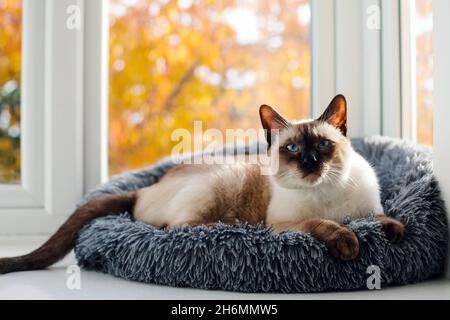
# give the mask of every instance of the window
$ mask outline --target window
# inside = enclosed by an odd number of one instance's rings
[[[22,2],[21,0],[8,0],[6,1],[0,1],[0,184],[17,184],[20,180],[20,90],[21,54]]]
[[[345,1],[299,0],[134,0],[64,1],[0,0],[0,233],[47,233],[70,213],[81,195],[107,178],[106,169],[112,174],[141,167],[169,154],[176,143],[170,140],[173,129],[184,128],[192,132],[194,120],[202,120],[202,129],[259,128],[258,106],[263,103],[273,105],[288,117],[318,116],[335,93],[346,94],[349,104],[349,133],[352,137],[378,134],[408,138],[432,145],[433,111],[433,64],[431,0],[366,1],[354,0]],[[79,28],[68,28],[67,18],[78,11],[82,17]],[[360,25],[367,19],[375,23],[378,17],[381,23]]]
[[[433,29],[432,0],[415,0],[415,18],[413,30],[416,42],[416,104],[417,112],[416,117],[417,125],[417,140],[419,143],[433,145],[433,40],[432,35]]]
[[[179,127],[193,131],[193,120],[202,120],[202,130],[210,128],[226,129],[241,128],[260,128],[258,110],[259,104],[268,104],[276,107],[289,118],[304,118],[310,115],[310,3],[306,0],[275,1],[265,0],[226,1],[186,0],[171,1],[167,0],[110,0],[109,93],[109,169],[112,174],[129,169],[140,167],[170,153],[173,145],[170,140],[171,132]]]
[[[83,191],[83,186],[82,103],[83,50],[81,32],[68,27],[68,1],[2,0],[0,4],[0,92],[1,96],[0,139],[0,234],[34,234],[51,232],[72,212]]]

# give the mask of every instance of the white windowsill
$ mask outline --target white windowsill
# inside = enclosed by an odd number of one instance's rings
[[[67,277],[66,270],[67,266],[75,264],[75,259],[72,252],[68,257],[48,270],[34,271],[15,273],[0,276],[0,299],[123,299],[267,299],[450,299],[450,282],[444,278],[407,286],[386,288],[378,291],[359,291],[313,294],[248,294],[220,291],[213,291],[183,288],[177,288],[139,283],[116,278],[112,276],[95,272],[81,270],[81,290],[69,290],[66,286]],[[0,257],[15,255],[26,253],[35,248],[37,242],[41,243],[42,237],[17,238],[19,242],[5,242],[13,239],[4,237],[0,239]]]

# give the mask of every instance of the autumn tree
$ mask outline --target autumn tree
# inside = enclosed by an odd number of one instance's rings
[[[21,1],[17,0],[0,0],[0,183],[15,183],[19,181],[20,177],[20,94],[19,90],[21,63]]]
[[[179,128],[193,129],[193,121],[201,119],[204,129],[259,128],[258,107],[263,103],[275,106],[290,118],[308,117],[310,100],[310,51],[309,26],[310,16],[309,1],[303,0],[110,0],[109,95],[109,150],[110,172],[114,173],[143,166],[169,154],[174,144],[170,139],[172,131]],[[0,0],[0,183],[18,182],[20,178],[20,116],[21,0]],[[418,134],[420,142],[432,143],[432,51],[431,28],[417,36]],[[418,18],[424,20],[431,19],[431,0],[416,0]]]
[[[416,31],[416,48],[417,53],[416,58],[416,87],[417,92],[416,96],[417,112],[417,135],[419,143],[433,145],[433,111],[432,107],[433,103],[433,53],[432,4],[431,0],[416,0],[416,26],[419,30]]]
[[[258,106],[264,103],[276,106],[288,116],[302,118],[309,114],[310,63],[309,36],[309,7],[307,1],[282,0],[278,1],[237,1],[233,0],[213,1],[159,1],[141,0],[130,6],[124,5],[125,1],[115,1],[111,4],[110,37],[110,58],[109,125],[110,169],[112,173],[142,166],[170,153],[173,143],[170,139],[173,129],[184,128],[192,131],[194,120],[202,120],[204,128],[259,128]]]

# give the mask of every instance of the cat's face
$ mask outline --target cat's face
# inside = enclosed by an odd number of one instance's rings
[[[350,143],[346,136],[346,102],[344,97],[340,95],[335,97],[321,117],[314,120],[288,121],[269,106],[262,106],[260,110],[261,119],[264,129],[268,130],[266,135],[269,145],[269,153],[272,158],[276,157],[278,164],[278,169],[274,176],[275,181],[282,187],[289,188],[313,187],[325,183],[338,183],[348,172],[348,163],[347,157],[351,148]]]

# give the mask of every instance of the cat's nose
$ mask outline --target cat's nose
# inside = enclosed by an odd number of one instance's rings
[[[303,154],[302,155],[300,159],[301,164],[305,167],[309,169],[310,169],[316,166],[318,162],[318,158],[316,153],[314,151],[312,152],[307,152]]]

